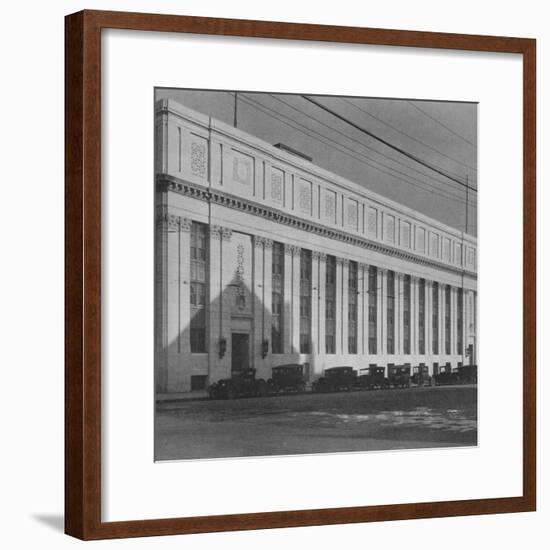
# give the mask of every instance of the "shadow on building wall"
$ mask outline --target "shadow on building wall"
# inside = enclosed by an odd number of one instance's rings
[[[180,292],[173,292],[175,299],[163,301],[161,297],[167,293],[159,291],[156,297],[163,303],[156,303],[155,340],[156,344],[155,359],[155,387],[157,393],[187,392],[205,390],[212,382],[231,377],[232,372],[255,367],[257,378],[269,379],[275,366],[290,364],[305,364],[306,379],[312,380],[316,373],[315,354],[300,354],[297,342],[291,342],[291,334],[299,331],[299,327],[289,326],[291,302],[285,300],[284,309],[287,314],[282,322],[283,340],[283,353],[273,353],[271,310],[264,305],[261,284],[254,292],[235,275],[222,291],[203,307],[190,306],[189,280],[180,282]],[[309,342],[312,353],[317,347],[315,342]],[[181,319],[190,319],[185,325],[180,327]],[[264,300],[271,304],[271,295]]]

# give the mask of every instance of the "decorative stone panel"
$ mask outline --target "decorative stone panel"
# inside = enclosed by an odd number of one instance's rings
[[[203,179],[206,179],[207,169],[207,152],[206,139],[193,135],[191,135],[192,140],[190,146],[190,168],[193,175]]]
[[[312,208],[312,186],[311,182],[299,178],[297,188],[298,209],[300,212],[311,216]]]
[[[378,237],[378,212],[376,208],[372,207],[368,207],[367,212],[367,233],[369,237]]]
[[[439,235],[435,233],[430,233],[430,256],[438,258],[439,256]]]
[[[324,197],[324,221],[331,223],[336,223],[336,193],[329,190],[325,190]]]
[[[395,217],[389,214],[384,213],[383,220],[384,218],[384,232],[383,236],[384,240],[391,243],[395,242]]]
[[[254,159],[247,155],[241,153],[237,151],[233,151],[233,181],[247,187],[251,187],[253,179],[253,167]]]
[[[358,227],[358,202],[352,199],[346,199],[346,225],[347,227],[356,231]]]
[[[405,221],[401,221],[400,227],[401,231],[400,240],[400,245],[403,247],[408,249],[411,248],[411,226],[410,222]]]
[[[271,172],[271,190],[270,197],[273,202],[279,205],[284,205],[284,173],[282,170],[272,167]]]
[[[443,243],[443,260],[448,261],[452,260],[451,259],[451,242],[449,238],[444,238]]]
[[[417,227],[416,234],[416,250],[421,253],[425,253],[426,251],[426,230],[422,227]]]

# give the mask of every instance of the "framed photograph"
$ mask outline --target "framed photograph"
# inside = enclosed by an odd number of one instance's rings
[[[531,511],[536,508],[535,246],[535,40],[528,39],[84,10],[66,17],[66,532],[82,540]]]

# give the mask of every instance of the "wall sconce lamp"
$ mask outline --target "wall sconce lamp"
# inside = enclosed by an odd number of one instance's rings
[[[264,339],[262,342],[262,358],[264,358],[268,355],[269,349],[269,341],[268,339]]]
[[[227,346],[227,342],[226,338],[220,338],[219,343],[219,357],[220,359],[224,357],[226,350]]]

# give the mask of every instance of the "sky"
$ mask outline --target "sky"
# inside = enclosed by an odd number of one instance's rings
[[[269,143],[282,143],[311,157],[313,163],[388,198],[403,204],[461,231],[466,228],[466,194],[468,194],[468,233],[477,236],[477,141],[477,104],[422,100],[367,98],[335,96],[308,96],[332,113],[296,94],[261,93],[237,91],[237,127]],[[234,91],[189,90],[157,88],[156,99],[170,98],[190,108],[229,124],[234,125],[235,95]],[[435,171],[384,144],[350,124],[346,120],[434,167]],[[438,172],[449,174],[452,180]]]

